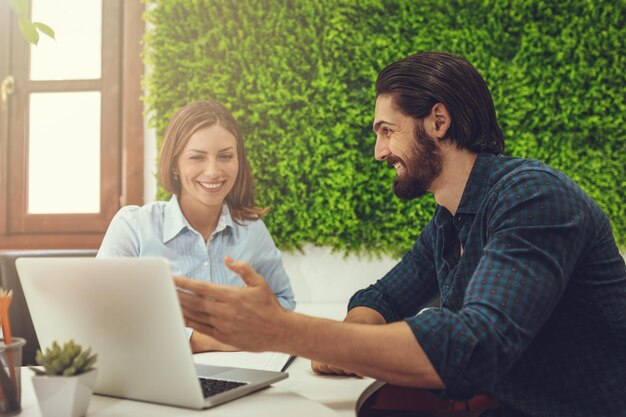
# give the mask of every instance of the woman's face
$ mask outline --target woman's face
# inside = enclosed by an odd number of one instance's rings
[[[209,127],[198,130],[190,138],[181,153],[177,158],[175,172],[178,176],[181,186],[179,199],[181,203],[189,207],[205,208],[221,208],[226,197],[233,187],[237,177],[239,163],[237,155],[237,142],[235,136],[219,124],[215,124]]]

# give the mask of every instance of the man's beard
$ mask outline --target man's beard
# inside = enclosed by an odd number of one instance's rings
[[[411,200],[422,196],[426,194],[431,186],[433,181],[439,176],[442,168],[442,159],[435,141],[436,139],[428,136],[424,130],[422,122],[420,120],[416,126],[415,139],[406,160],[402,160],[394,156],[388,158],[387,162],[390,167],[399,161],[404,169],[399,173],[393,185],[393,190],[397,197],[404,200]]]

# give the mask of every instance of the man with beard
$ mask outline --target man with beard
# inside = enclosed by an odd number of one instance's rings
[[[489,90],[476,69],[461,57],[433,52],[412,55],[385,68],[377,78],[374,126],[376,137],[375,156],[397,170],[394,193],[407,200],[432,192],[439,206],[411,249],[385,277],[352,297],[344,323],[305,316],[282,309],[261,276],[245,264],[226,257],[225,264],[245,280],[247,288],[230,288],[176,278],[176,285],[197,294],[178,293],[188,325],[221,341],[248,350],[280,351],[311,358],[314,371],[321,373],[367,375],[393,384],[440,390],[443,397],[463,400],[482,393],[497,398],[499,416],[623,416],[626,408],[626,266],[617,248],[607,216],[569,177],[539,162],[502,156],[504,143]],[[439,307],[422,309],[438,297]]]

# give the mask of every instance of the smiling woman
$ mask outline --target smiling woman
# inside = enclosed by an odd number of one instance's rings
[[[173,170],[175,180],[179,185],[179,203],[186,218],[202,235],[206,240],[215,228],[224,200],[234,186],[238,173],[237,141],[234,135],[217,123],[209,127],[201,129],[192,134],[176,162],[176,166]]]
[[[167,129],[158,167],[161,184],[172,196],[169,202],[158,201],[142,206],[125,206],[113,217],[97,257],[162,257],[168,259],[173,274],[224,285],[245,286],[240,277],[225,267],[224,256],[245,260],[260,269],[283,308],[293,309],[295,304],[290,282],[282,264],[281,254],[260,217],[268,211],[255,206],[255,189],[247,160],[242,136],[235,120],[225,107],[216,102],[199,101],[185,106],[175,113]],[[232,346],[225,345],[207,336],[189,329],[190,342],[194,351],[219,350],[233,350]]]
[[[237,178],[238,160],[235,152],[237,147],[235,136],[217,123],[207,128],[203,128],[192,134],[182,152],[176,159],[175,166],[172,170],[178,189],[179,202],[184,215],[193,227],[207,240],[215,228],[225,199],[232,188]]]

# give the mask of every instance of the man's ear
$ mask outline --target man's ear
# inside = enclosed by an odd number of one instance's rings
[[[445,138],[451,123],[451,119],[447,109],[443,103],[436,103],[432,108],[430,113],[424,120],[424,127],[427,134],[438,139]]]

